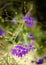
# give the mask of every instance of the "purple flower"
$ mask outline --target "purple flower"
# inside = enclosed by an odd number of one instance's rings
[[[29,37],[33,40],[35,40],[35,39],[32,33],[29,33]]]
[[[5,33],[5,31],[4,30],[0,30],[0,35],[4,35]]]
[[[16,49],[12,49],[12,54],[15,55],[16,51]]]
[[[31,17],[30,19],[30,14],[28,13],[24,18],[25,21],[30,21]]]
[[[16,24],[17,23],[15,18],[12,18],[11,22],[13,23],[11,24]]]
[[[38,59],[40,60],[35,63],[37,64],[43,64],[43,59]]]
[[[31,21],[26,21],[26,25],[29,27],[34,26],[34,23]]]
[[[26,49],[22,51],[22,54],[25,55],[28,53],[28,49]]]
[[[22,56],[27,54],[28,53],[28,49],[27,49],[23,47],[21,46],[23,45],[17,45],[19,46],[15,46],[15,48],[11,50],[11,52],[14,56],[15,55],[19,57],[23,57]]]
[[[37,20],[37,19],[31,16],[30,16],[29,12],[24,18],[25,22],[26,20],[26,25],[29,27],[34,26],[34,24],[33,20]]]
[[[15,48],[20,49],[20,50],[25,48],[22,47],[24,46],[17,45],[19,46],[15,46]]]
[[[33,36],[33,34],[31,33],[29,33],[29,36]]]
[[[19,57],[23,57],[22,56],[27,54],[30,50],[34,50],[34,46],[33,48],[34,44],[33,43],[28,45],[27,44],[24,48],[22,44],[20,44],[14,47],[15,48],[11,50],[11,52],[14,56],[15,55]]]
[[[28,44],[24,47],[27,49],[29,50],[27,51],[34,50],[35,50],[34,43],[30,44]]]

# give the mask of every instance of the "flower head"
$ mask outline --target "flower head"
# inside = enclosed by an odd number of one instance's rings
[[[29,33],[29,36],[33,36],[33,34],[31,33]]]
[[[40,60],[35,63],[37,64],[43,64],[43,59],[38,59]]]
[[[4,30],[0,30],[0,35],[4,35],[5,33],[5,31]]]
[[[22,57],[22,56],[27,54],[28,52],[28,50],[21,45],[18,45],[17,47],[16,45],[14,49],[12,49],[12,54],[18,56],[18,57]]]
[[[29,21],[31,18],[30,19],[30,14],[28,13],[24,18],[25,21]]]
[[[29,27],[34,26],[34,24],[33,20],[37,20],[37,19],[31,16],[30,16],[29,12],[24,18],[25,22],[26,20],[26,25]]]
[[[26,21],[26,25],[29,27],[34,26],[34,23],[31,21],[33,20],[29,21]]]

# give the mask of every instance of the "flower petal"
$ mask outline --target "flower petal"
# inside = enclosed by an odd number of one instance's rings
[[[4,30],[0,30],[0,35],[2,35],[6,33]]]
[[[37,61],[36,64],[43,64],[43,59],[39,59],[38,63]]]

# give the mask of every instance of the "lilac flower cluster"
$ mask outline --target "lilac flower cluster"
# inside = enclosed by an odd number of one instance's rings
[[[28,53],[28,50],[26,48],[22,48],[24,47],[17,45],[19,46],[17,46],[13,49],[12,50],[12,54],[18,56],[18,57],[22,57],[22,55],[24,55]]]
[[[0,30],[0,36],[5,34],[6,32],[4,30]]]
[[[25,22],[26,20],[26,25],[29,27],[34,26],[34,24],[33,20],[37,20],[37,19],[31,16],[30,16],[29,12],[24,18]]]
[[[15,55],[19,57],[23,57],[22,56],[27,54],[31,49],[34,50],[35,48],[33,46],[33,44],[28,46],[23,47],[22,45],[15,46],[15,48],[11,50],[12,55]]]

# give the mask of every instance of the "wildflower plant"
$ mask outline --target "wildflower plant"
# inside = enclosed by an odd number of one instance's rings
[[[46,48],[46,41],[44,44],[40,41],[44,38],[46,38],[46,36],[41,29],[40,25],[39,27],[37,23],[39,22],[38,21],[37,17],[33,16],[32,11],[31,13],[32,9],[31,11],[31,5],[28,9],[28,7],[30,3],[25,6],[23,6],[23,3],[25,5],[25,3],[23,2],[18,2],[18,4],[16,4],[15,5],[14,0],[10,1],[12,0],[6,2],[9,2],[3,5],[5,6],[3,8],[1,4],[0,8],[1,6],[0,11],[0,47],[1,49],[0,51],[1,53],[3,49],[3,52],[8,53],[9,51],[12,55],[17,56],[22,58],[23,56],[24,54],[24,56],[30,52],[34,50],[36,50],[37,55],[41,57],[43,54],[43,57],[45,53],[46,54],[44,50],[42,49]],[[39,61],[34,61],[33,59],[32,63],[35,62],[37,64],[43,64],[43,63],[46,58],[46,57],[45,55],[44,60],[42,59],[37,60]],[[27,9],[26,11],[26,7],[27,5]],[[21,7],[22,9],[23,10],[20,9]],[[17,3],[16,0],[15,2]],[[6,47],[6,51],[5,49]],[[21,43],[23,44],[20,44]]]

